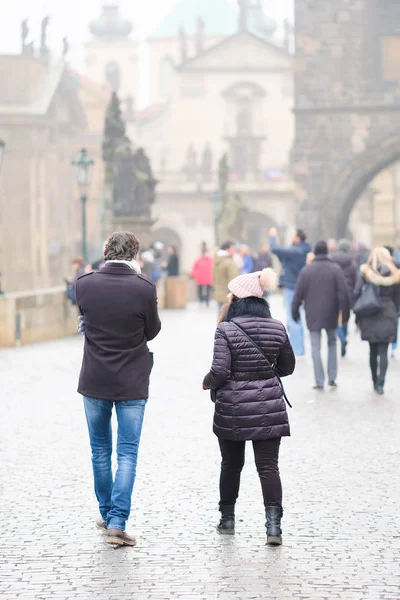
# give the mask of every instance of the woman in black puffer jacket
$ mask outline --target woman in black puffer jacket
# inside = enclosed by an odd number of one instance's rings
[[[383,247],[373,250],[367,263],[361,266],[360,273],[355,292],[356,301],[361,295],[365,283],[371,283],[379,287],[382,309],[376,315],[360,318],[361,339],[370,343],[370,366],[374,388],[378,394],[383,395],[386,375],[388,367],[388,352],[389,344],[397,340],[398,317],[400,306],[400,270],[396,268],[389,251]]]
[[[218,527],[220,533],[233,534],[235,523],[235,505],[239,492],[241,470],[244,465],[246,441],[252,440],[256,464],[262,487],[266,511],[268,544],[281,545],[282,489],[278,464],[279,450],[281,438],[290,435],[290,430],[285,402],[277,374],[281,377],[292,374],[295,367],[295,357],[284,326],[280,321],[272,319],[268,304],[263,298],[263,294],[276,288],[277,276],[270,268],[264,271],[240,276],[231,281],[228,287],[231,293],[228,304],[224,307],[215,337],[213,364],[203,383],[203,389],[216,390],[215,401],[214,432],[218,436],[222,459],[220,485],[220,509],[222,517]]]

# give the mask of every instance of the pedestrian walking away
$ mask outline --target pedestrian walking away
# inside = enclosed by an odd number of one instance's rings
[[[246,245],[245,244],[241,246],[240,250],[240,254],[242,258],[243,262],[243,265],[241,270],[242,274],[251,273],[254,271],[254,259],[251,252],[250,248]]]
[[[372,251],[367,263],[361,266],[360,272],[355,292],[355,299],[358,300],[364,292],[366,285],[371,284],[375,287],[380,299],[380,306],[372,315],[359,317],[362,340],[370,342],[370,368],[374,389],[379,394],[383,395],[388,365],[388,354],[389,344],[397,340],[398,317],[400,306],[400,271],[395,265],[389,252],[386,248],[380,247]]]
[[[179,258],[176,246],[170,246],[168,249],[168,260],[166,265],[167,275],[169,277],[179,277]]]
[[[246,441],[252,441],[256,464],[262,488],[266,516],[267,544],[279,546],[282,542],[281,520],[283,515],[282,500],[282,487],[278,463],[281,438],[290,435],[288,416],[279,377],[292,374],[295,367],[295,357],[283,323],[272,319],[268,304],[263,297],[264,293],[275,290],[278,278],[271,268],[263,271],[239,276],[229,283],[230,301],[224,306],[215,336],[214,355],[211,369],[204,379],[203,389],[213,390],[212,397],[215,402],[214,424],[213,429],[218,438],[222,459],[220,479],[220,503],[221,519],[217,528],[221,534],[235,534],[235,507],[239,492],[241,472],[244,466]]]
[[[196,260],[191,271],[191,277],[195,280],[197,287],[199,300],[200,304],[204,303],[209,307],[213,276],[213,259],[207,249],[204,249],[201,257]]]
[[[345,239],[341,239],[338,244],[338,251],[331,255],[332,260],[340,266],[343,272],[349,297],[349,304],[351,310],[354,303],[354,290],[356,286],[358,274],[358,268],[353,254],[351,242]],[[347,339],[348,331],[348,320],[346,323],[341,317],[341,321],[338,327],[337,332],[341,347],[341,356],[346,357],[348,343]]]
[[[307,326],[310,332],[315,381],[315,389],[323,391],[325,382],[325,373],[321,356],[321,338],[322,330],[326,330],[328,338],[328,362],[327,369],[329,386],[334,389],[337,385],[336,381],[338,369],[337,360],[337,337],[336,333],[340,312],[344,323],[349,321],[349,298],[344,275],[342,269],[328,255],[328,247],[326,241],[319,241],[314,248],[315,260],[301,271],[296,287],[292,308],[292,316],[295,321],[300,319],[300,307],[304,301]]]
[[[255,271],[261,271],[266,268],[272,268],[272,257],[267,244],[262,245],[255,261]]]
[[[283,289],[285,309],[287,317],[287,323],[289,335],[294,352],[296,356],[305,356],[304,331],[302,320],[294,321],[292,317],[292,306],[297,280],[301,270],[306,265],[307,256],[312,249],[306,241],[307,237],[305,232],[301,230],[297,230],[293,238],[292,247],[283,249],[280,245],[278,234],[276,229],[272,228],[269,232],[270,236],[269,240],[272,253],[278,257],[282,266],[282,272],[280,281],[280,285]]]
[[[67,299],[74,305],[76,305],[76,283],[79,277],[85,273],[85,262],[83,257],[77,255],[72,261],[72,271],[73,269],[72,277],[65,279],[66,286],[66,290],[65,294]]]
[[[233,242],[227,241],[221,247],[218,251],[215,258],[213,268],[213,283],[215,300],[217,301],[219,312],[227,300],[229,282],[239,274],[239,270],[233,258],[236,251],[235,246]]]
[[[132,233],[122,232],[112,235],[105,248],[105,266],[99,271],[82,276],[77,282],[77,301],[83,320],[85,338],[84,353],[78,391],[83,397],[91,447],[95,490],[101,517],[97,525],[107,536],[106,541],[114,546],[135,545],[136,541],[124,531],[130,514],[132,490],[135,482],[138,452],[145,409],[149,393],[149,380],[153,364],[153,358],[146,344],[156,337],[161,327],[157,306],[156,286],[153,282],[141,274],[136,258],[139,250],[139,242]],[[117,455],[118,466],[114,480],[112,472],[112,437],[111,418],[114,405],[118,422]]]

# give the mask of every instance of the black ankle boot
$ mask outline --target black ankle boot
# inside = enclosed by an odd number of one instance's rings
[[[234,535],[235,531],[235,505],[223,506],[225,505],[220,505],[221,518],[220,522],[217,526],[218,533],[230,535]]]
[[[277,546],[282,545],[282,541],[281,520],[283,515],[283,511],[282,507],[274,506],[267,506],[266,509],[266,517],[267,539],[267,544],[273,546]]]

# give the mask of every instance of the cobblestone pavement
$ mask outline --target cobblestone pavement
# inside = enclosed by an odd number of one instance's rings
[[[147,411],[129,530],[137,535],[138,547],[116,550],[106,545],[93,525],[97,512],[94,498],[88,441],[81,400],[75,392],[83,340],[78,337],[35,346],[0,351],[1,403],[0,440],[1,513],[0,600],[33,599],[87,600],[214,599],[222,600],[283,599],[400,599],[399,459],[400,455],[400,375],[398,362],[391,364],[386,397],[375,397],[369,380],[367,349],[352,333],[348,359],[342,360],[338,391],[314,393],[310,358],[299,362],[296,375],[286,384],[294,408],[290,413],[293,437],[283,442],[281,466],[285,495],[284,546],[276,549],[267,548],[261,494],[250,447],[237,512],[237,535],[233,538],[220,537],[215,530],[217,516],[219,455],[216,440],[211,431],[212,407],[208,394],[201,391],[201,379],[210,365],[215,317],[214,310],[165,313],[163,333],[152,346],[157,355],[150,401]]]

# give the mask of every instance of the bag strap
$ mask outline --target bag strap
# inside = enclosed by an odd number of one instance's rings
[[[262,349],[256,341],[247,334],[243,328],[236,323],[232,321],[229,322],[244,335],[248,340],[259,352],[263,357],[267,363],[269,367],[273,369],[275,376],[278,380],[282,393],[284,399],[290,408],[293,408],[287,397],[281,378],[276,371],[276,365],[271,362],[270,361]]]

